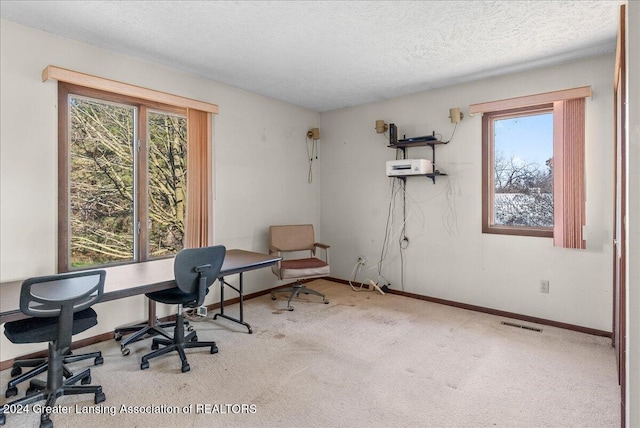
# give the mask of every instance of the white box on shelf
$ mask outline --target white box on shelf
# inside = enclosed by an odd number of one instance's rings
[[[388,177],[433,174],[433,163],[427,159],[400,159],[398,160],[391,160],[386,162],[386,172]]]

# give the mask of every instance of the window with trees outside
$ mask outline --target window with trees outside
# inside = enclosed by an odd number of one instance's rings
[[[586,248],[586,242],[583,236],[583,227],[586,223],[585,208],[585,165],[584,161],[585,125],[585,97],[591,96],[591,87],[582,87],[470,105],[469,113],[482,113],[482,233],[552,237],[555,246],[570,248]]]
[[[218,114],[217,105],[123,83],[49,65],[43,72],[43,81],[58,80],[58,272],[138,262],[173,256],[181,249],[206,246],[212,239],[210,226],[212,174],[211,169],[211,114]]]
[[[489,167],[492,171],[492,184],[489,188],[488,221],[492,227],[504,227],[542,236],[551,236],[553,224],[553,105],[549,105],[534,109],[528,108],[486,114],[489,141],[488,154]]]
[[[68,236],[69,252],[68,269],[75,269],[138,261],[174,255],[184,246],[185,227],[187,156],[187,124],[185,111],[170,106],[146,105],[138,100],[64,84],[66,104],[68,137],[65,145],[68,158]]]

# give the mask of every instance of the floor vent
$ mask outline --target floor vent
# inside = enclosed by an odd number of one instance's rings
[[[533,331],[538,332],[542,332],[542,329],[534,327],[524,325],[508,322],[502,321],[501,324],[504,325]]]

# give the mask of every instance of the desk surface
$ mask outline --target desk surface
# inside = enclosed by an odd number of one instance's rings
[[[107,272],[102,302],[133,296],[175,287],[173,267],[174,263],[174,258],[163,259],[104,268]],[[218,276],[219,278],[269,266],[278,262],[281,257],[260,253],[236,249],[227,250],[222,268]],[[19,310],[19,299],[22,280],[0,283],[0,323],[20,319],[25,317]]]

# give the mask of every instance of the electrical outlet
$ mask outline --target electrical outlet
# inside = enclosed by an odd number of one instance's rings
[[[362,255],[361,254],[358,258],[358,262],[356,262],[360,265],[366,265],[367,261],[366,257]]]
[[[549,280],[541,280],[540,283],[540,292],[543,293],[549,293]]]
[[[207,315],[207,307],[205,306],[201,306],[197,308],[197,314],[202,317],[206,317]]]

